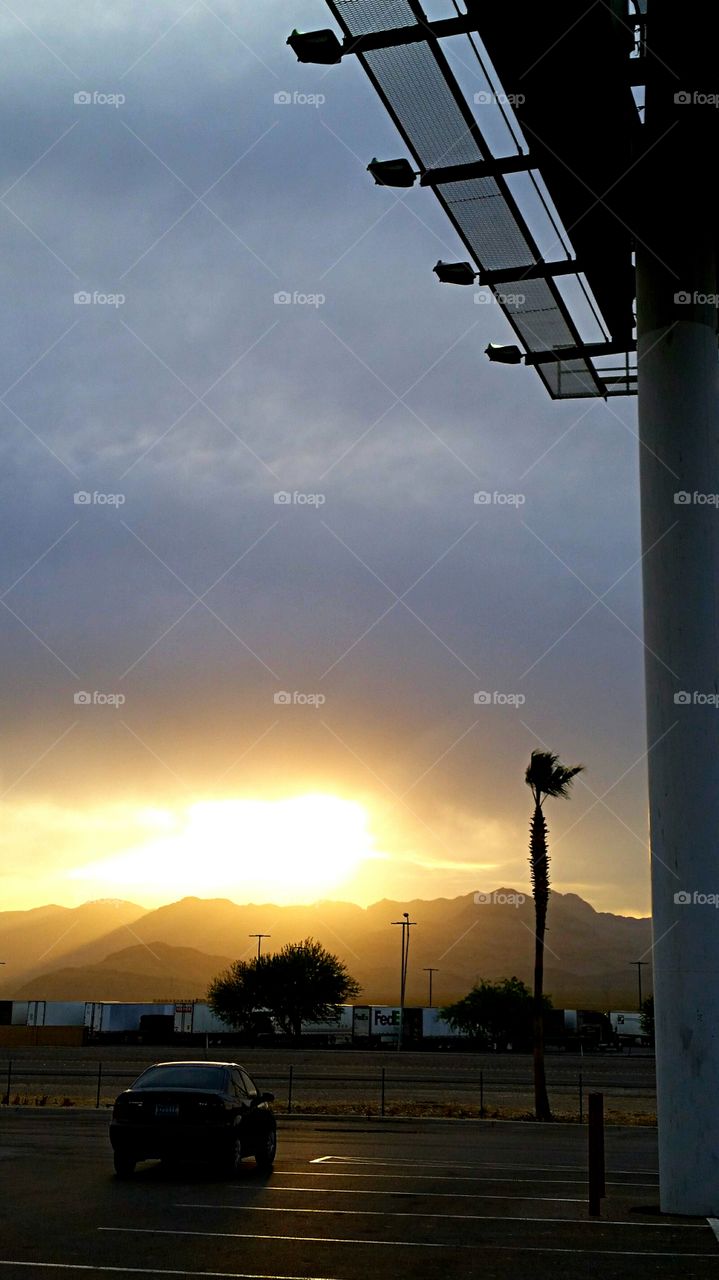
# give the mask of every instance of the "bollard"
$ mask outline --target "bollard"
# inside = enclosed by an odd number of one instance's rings
[[[287,1113],[290,1114],[292,1110],[293,1079],[293,1066],[289,1065],[288,1090],[288,1098]]]
[[[600,1202],[605,1193],[604,1128],[603,1097],[602,1093],[588,1093],[588,1154],[589,1214],[595,1216],[600,1215]]]
[[[96,1109],[99,1109],[100,1105],[102,1074],[102,1062],[99,1060],[98,1065],[97,1092],[96,1093]]]
[[[579,1071],[578,1083],[579,1091],[579,1123],[583,1125],[583,1074],[581,1068]]]
[[[385,1113],[385,1069],[384,1065],[381,1069],[381,1116],[384,1117]]]

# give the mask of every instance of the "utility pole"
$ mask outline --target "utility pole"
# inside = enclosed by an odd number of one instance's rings
[[[642,999],[642,986],[641,967],[646,966],[649,962],[640,960],[638,961],[630,962],[630,966],[637,966],[638,992],[638,1007],[640,1012],[641,1012],[643,1000]]]
[[[432,995],[433,983],[433,973],[439,972],[438,968],[428,967],[423,970],[429,974],[429,1008],[433,1007]]]
[[[273,935],[262,933],[255,934],[247,935],[252,938],[256,938],[258,943],[257,950],[257,959],[259,960],[261,956],[261,947],[262,939],[269,938]]]
[[[410,937],[410,930],[416,923],[409,920],[409,912],[403,912],[403,920],[392,922],[393,925],[400,925],[402,930],[401,937],[401,964],[400,987],[400,1011],[397,1049],[400,1050],[402,1046],[404,1026],[404,1010],[407,972]]]

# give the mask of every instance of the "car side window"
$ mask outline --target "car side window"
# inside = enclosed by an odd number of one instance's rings
[[[249,1101],[248,1092],[245,1086],[241,1072],[234,1068],[231,1073],[232,1091],[238,1101],[245,1104]]]
[[[245,1091],[250,1099],[258,1097],[258,1091],[254,1083],[248,1073],[243,1070],[239,1070],[241,1075]]]

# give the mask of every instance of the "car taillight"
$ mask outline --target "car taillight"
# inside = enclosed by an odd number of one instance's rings
[[[141,1099],[132,1098],[126,1095],[121,1095],[115,1102],[113,1109],[113,1116],[116,1118],[126,1118],[140,1113],[142,1109],[143,1103]]]

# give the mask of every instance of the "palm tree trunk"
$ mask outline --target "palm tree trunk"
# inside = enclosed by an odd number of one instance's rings
[[[543,986],[544,950],[549,887],[547,849],[546,842],[546,823],[541,806],[536,803],[531,826],[530,860],[531,864],[535,906],[535,949],[533,1015],[533,1058],[535,1114],[537,1120],[548,1121],[552,1119],[546,1084],[544,1056],[544,1019]]]

